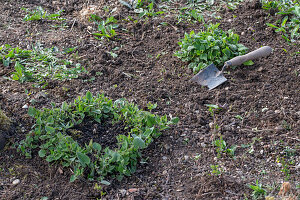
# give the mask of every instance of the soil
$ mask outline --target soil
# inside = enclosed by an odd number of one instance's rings
[[[96,30],[93,24],[80,16],[80,11],[90,5],[103,6],[117,7],[115,18],[120,19],[135,15],[117,1],[91,0],[49,1],[18,0],[14,1],[3,1],[0,5],[0,44],[8,44],[26,49],[39,42],[46,47],[56,46],[60,49],[77,47],[80,62],[85,66],[89,73],[71,81],[50,81],[45,89],[33,87],[31,83],[20,83],[5,79],[14,70],[13,66],[5,67],[0,64],[0,107],[13,122],[13,126],[6,138],[9,142],[0,154],[0,199],[12,200],[21,199],[81,199],[241,199],[251,199],[252,190],[248,187],[258,179],[271,196],[276,196],[282,183],[287,177],[293,188],[292,194],[299,195],[299,177],[300,89],[300,63],[299,54],[291,54],[299,50],[299,42],[294,45],[289,45],[272,29],[265,25],[277,17],[263,10],[256,1],[241,3],[236,10],[222,9],[220,20],[210,19],[219,22],[224,30],[233,29],[240,37],[240,42],[251,50],[267,44],[273,48],[273,52],[269,57],[256,60],[254,65],[228,69],[225,75],[228,81],[211,91],[189,81],[193,74],[173,53],[179,49],[178,42],[183,37],[185,32],[197,31],[203,28],[202,24],[177,23],[176,16],[154,17],[147,21],[131,22],[123,21],[120,26],[129,31],[118,34],[117,39],[101,42],[93,37],[90,33]],[[125,98],[145,109],[148,102],[157,103],[158,107],[152,111],[160,115],[169,114],[180,118],[179,124],[166,131],[147,148],[143,152],[143,157],[146,161],[138,165],[137,172],[121,181],[111,180],[111,185],[96,189],[95,182],[82,179],[70,184],[69,179],[72,172],[67,168],[62,168],[59,164],[48,163],[36,154],[31,159],[27,159],[16,150],[16,144],[23,139],[33,124],[33,120],[28,115],[24,105],[30,106],[33,98],[37,108],[50,107],[51,101],[59,104],[64,101],[70,102],[78,96],[85,94],[88,90],[94,93],[102,93],[113,99]],[[67,27],[52,28],[57,22],[46,21],[30,22],[21,21],[25,14],[20,8],[31,8],[40,6],[52,13],[64,8],[63,16]],[[236,145],[235,157],[223,153],[219,157],[212,142],[218,138],[211,127],[214,120],[219,126],[221,134],[228,147]],[[112,134],[100,140],[109,145],[114,145],[109,139],[114,137],[113,133],[123,132],[123,124],[119,126],[96,127],[101,131],[105,131]],[[223,108],[212,119],[206,104],[218,105]],[[84,132],[91,132],[94,125],[87,123],[77,128]],[[212,165],[217,166],[221,174],[212,174]],[[84,139],[74,138],[84,142],[96,137],[84,135]],[[293,163],[277,162],[282,156]],[[179,1],[175,6],[184,7],[185,1]],[[104,9],[98,9],[99,15],[105,15]],[[287,149],[291,149],[292,157],[287,157]],[[117,57],[113,58],[109,52],[117,53]],[[287,165],[288,173],[284,173],[283,167]],[[17,178],[20,184],[12,184]],[[167,26],[160,25],[167,21]]]

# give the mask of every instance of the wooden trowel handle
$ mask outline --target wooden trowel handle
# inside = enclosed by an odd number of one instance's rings
[[[272,51],[272,48],[268,46],[264,46],[247,54],[240,56],[235,57],[230,60],[226,62],[225,61],[225,66],[238,66],[242,64],[247,61],[256,59],[261,57],[265,57],[269,55]]]

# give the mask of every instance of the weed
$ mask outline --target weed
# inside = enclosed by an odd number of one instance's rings
[[[283,172],[285,176],[285,180],[287,181],[288,179],[289,181],[290,175],[289,163],[282,157],[277,157],[276,162],[281,164],[282,168],[281,167],[281,172]]]
[[[212,175],[218,176],[222,174],[220,173],[222,173],[220,168],[219,165],[210,165],[210,166],[212,170],[211,174],[212,172]]]
[[[257,179],[256,181],[256,185],[249,185],[249,186],[253,191],[252,190],[252,195],[253,199],[257,199],[263,197],[267,194],[267,191],[264,189],[263,188],[262,184],[259,183]]]
[[[95,38],[99,40],[103,40],[104,38],[109,39],[113,39],[116,35],[116,31],[114,30],[120,26],[117,24],[117,20],[112,16],[109,17],[105,20],[100,17],[96,15],[92,14],[90,18],[90,20],[95,22],[97,24],[97,28],[99,32],[95,33],[91,33],[95,36]]]
[[[74,65],[72,61],[58,58],[58,56],[62,54],[56,47],[48,48],[43,48],[41,44],[37,43],[32,50],[23,50],[17,47],[13,48],[9,45],[0,46],[0,62],[2,62],[4,66],[8,67],[11,63],[15,62],[15,72],[12,73],[12,79],[21,82],[19,83],[28,82],[35,82],[39,84],[43,84],[49,79],[67,80],[77,78],[80,73],[86,72],[86,70],[78,63]]]
[[[42,7],[38,6],[31,11],[31,10],[24,8],[20,8],[23,10],[27,13],[23,19],[25,21],[30,21],[46,19],[47,20],[58,20],[60,21],[65,20],[67,19],[63,18],[60,17],[63,10],[60,10],[59,12],[52,14],[48,14]]]
[[[228,148],[226,143],[223,139],[221,134],[220,137],[220,138],[214,141],[213,144],[217,147],[216,149],[217,153],[217,157],[220,158],[222,153],[226,153],[233,157],[234,157],[234,154],[237,147],[237,145],[233,145],[229,148]]]
[[[189,63],[188,67],[192,69],[195,74],[200,70],[206,67],[210,64],[213,63],[218,66],[223,65],[225,61],[226,61],[236,56],[242,55],[246,53],[248,49],[243,45],[238,43],[239,39],[239,35],[235,34],[230,30],[226,32],[218,28],[219,24],[211,24],[205,27],[207,29],[196,34],[193,30],[190,34],[186,33],[184,38],[178,43],[181,49],[174,54],[183,61]]]
[[[128,176],[136,170],[136,165],[141,155],[141,150],[147,147],[153,140],[161,135],[161,131],[167,129],[169,125],[178,123],[178,118],[172,118],[168,120],[166,115],[161,117],[139,109],[135,104],[129,103],[124,99],[120,99],[113,102],[102,94],[94,96],[88,91],[85,96],[76,98],[73,103],[67,104],[66,102],[62,103],[61,107],[57,107],[53,102],[51,109],[45,108],[41,110],[30,107],[27,113],[36,120],[31,131],[20,144],[18,149],[27,157],[31,157],[31,151],[34,149],[39,149],[38,153],[40,157],[44,158],[49,162],[58,162],[64,167],[71,167],[74,173],[69,180],[74,181],[80,176],[84,174],[88,174],[88,179],[93,179],[97,177],[105,183],[104,177],[111,175],[119,180],[124,176]],[[66,131],[74,126],[82,123],[86,119],[91,119],[97,123],[101,124],[110,119],[114,123],[121,121],[126,125],[126,129],[130,130],[127,135],[117,135],[118,148],[112,150],[108,147],[103,147],[98,143],[91,141],[83,147],[78,144],[72,137],[66,134]]]
[[[268,26],[274,28],[276,32],[280,32],[282,37],[288,42],[292,42],[293,43],[300,39],[300,33],[299,29],[300,23],[300,5],[298,0],[291,0],[287,1],[279,0],[262,0],[262,8],[266,10],[271,10],[276,11],[276,15],[280,15],[283,18],[279,20],[272,24],[273,23],[267,23]]]

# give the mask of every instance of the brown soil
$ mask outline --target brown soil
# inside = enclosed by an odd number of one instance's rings
[[[240,35],[240,42],[252,50],[264,45],[270,45],[274,50],[271,56],[257,60],[253,66],[243,66],[228,70],[225,75],[229,81],[212,91],[188,81],[193,75],[179,59],[174,56],[174,52],[179,49],[178,42],[186,32],[203,28],[200,24],[177,23],[175,16],[150,18],[147,22],[123,22],[119,25],[129,32],[121,32],[116,39],[102,44],[89,33],[94,30],[92,23],[81,19],[79,15],[81,10],[89,5],[118,7],[116,18],[121,19],[134,14],[117,1],[85,1],[81,0],[61,1],[3,1],[0,5],[0,44],[8,44],[26,49],[38,41],[46,47],[56,46],[61,49],[77,46],[80,62],[85,65],[89,73],[71,81],[51,81],[45,90],[33,87],[30,83],[23,84],[5,79],[14,70],[12,66],[6,68],[0,64],[0,108],[14,121],[14,126],[6,137],[9,142],[4,150],[0,154],[0,199],[40,199],[44,197],[51,199],[101,199],[101,191],[94,188],[96,183],[82,179],[73,183],[69,182],[71,171],[56,164],[48,163],[35,154],[32,159],[27,159],[17,151],[14,144],[23,139],[32,126],[33,121],[27,114],[27,109],[22,108],[25,104],[30,105],[30,99],[36,99],[36,108],[49,107],[51,102],[71,101],[88,90],[95,94],[101,92],[113,99],[124,98],[136,103],[145,110],[148,101],[159,105],[153,112],[161,115],[168,114],[180,117],[180,123],[167,131],[142,152],[146,162],[139,164],[137,172],[130,177],[125,178],[120,182],[113,180],[111,185],[101,187],[106,194],[102,199],[250,199],[252,190],[247,187],[258,179],[272,196],[276,196],[280,185],[287,176],[282,172],[283,166],[276,162],[280,156],[286,158],[286,147],[295,150],[291,159],[295,162],[288,165],[290,182],[294,188],[294,194],[297,195],[296,184],[299,188],[299,177],[300,89],[300,63],[299,54],[290,55],[299,50],[299,46],[287,44],[279,35],[265,25],[272,17],[257,4],[249,3],[242,4],[235,11],[225,10],[218,21],[225,30],[232,29]],[[51,12],[64,9],[63,17],[67,18],[66,28],[51,28],[56,22],[43,21],[35,22],[23,22],[24,13],[20,7],[32,8],[36,6],[41,6]],[[216,122],[220,127],[220,131],[228,146],[237,145],[235,158],[223,153],[218,159],[216,149],[211,142],[218,137],[213,135],[210,125],[213,120],[205,104],[216,104],[223,108],[216,116]],[[222,175],[213,175],[211,165],[218,165]],[[122,131],[122,123],[119,128],[115,127],[109,130],[102,126],[103,131],[116,132]],[[87,123],[85,127],[76,127],[83,131],[91,131],[92,124]],[[116,47],[121,47],[114,52],[119,56],[114,59],[109,53]],[[16,185],[11,184],[16,178],[21,182]],[[165,21],[170,25],[164,26],[160,23]],[[236,118],[237,115],[243,116],[243,120]],[[180,2],[177,6],[182,7],[184,3]],[[31,95],[26,94],[25,90],[30,91]],[[107,135],[107,143],[111,142]],[[100,9],[100,14],[106,13]],[[48,95],[38,95],[42,92]],[[90,81],[91,76],[96,79]]]

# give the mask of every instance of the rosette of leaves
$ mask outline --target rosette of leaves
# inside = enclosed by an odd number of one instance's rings
[[[222,31],[224,30],[218,28],[220,24],[209,24],[206,29],[197,33],[193,31],[185,34],[184,38],[179,42],[180,50],[174,54],[184,62],[189,62],[188,67],[192,69],[195,74],[202,69],[213,63],[217,66],[224,65],[225,61],[229,60],[234,57],[245,54],[249,49],[242,44],[239,44],[239,36],[231,30],[227,31]]]
[[[140,110],[137,105],[128,102],[124,99],[119,99],[114,102],[101,94],[94,96],[89,91],[85,96],[79,97],[69,104],[64,102],[59,108],[53,103],[51,109],[46,108],[40,110],[30,107],[28,113],[31,116],[36,120],[31,131],[20,144],[18,149],[28,157],[31,157],[31,153],[33,149],[37,149],[39,156],[44,158],[49,162],[56,162],[60,164],[64,167],[71,167],[74,172],[69,181],[74,181],[80,176],[87,175],[87,179],[92,179],[97,178],[103,181],[109,175],[120,180],[124,175],[128,176],[135,171],[138,160],[141,156],[141,149],[145,148],[156,138],[161,135],[161,131],[167,129],[169,125],[178,123],[178,118],[172,118],[169,120],[166,116],[158,116],[146,111]],[[125,129],[129,131],[125,134],[117,135],[118,147],[114,149],[100,145],[100,144],[91,140],[86,146],[81,146],[77,141],[67,134],[67,130],[87,120],[92,120],[100,125],[106,121],[110,120],[114,123],[121,121],[126,125]]]

